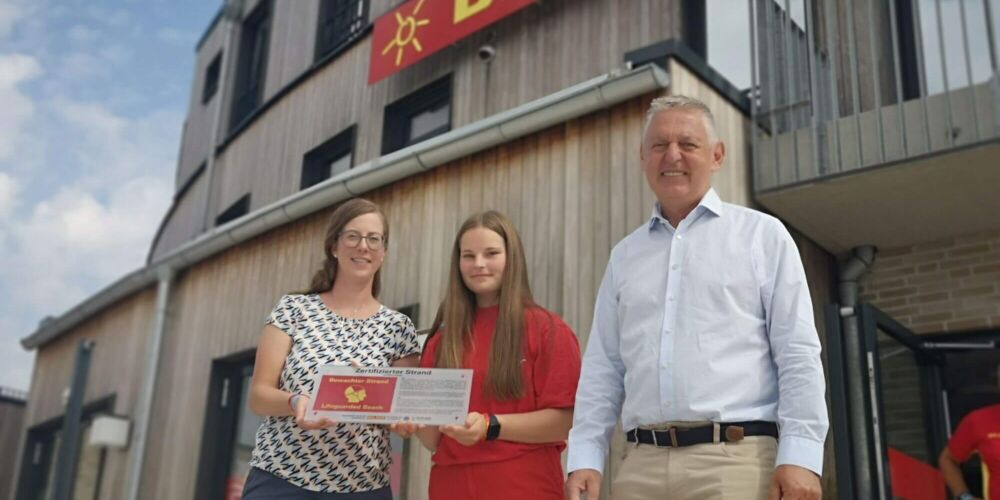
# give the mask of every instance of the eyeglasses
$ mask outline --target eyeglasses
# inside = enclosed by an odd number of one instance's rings
[[[341,232],[339,236],[341,241],[350,248],[355,248],[359,246],[362,239],[366,240],[368,248],[374,250],[378,250],[383,248],[385,241],[383,235],[376,233],[371,233],[367,235],[363,235],[356,231],[349,230]]]

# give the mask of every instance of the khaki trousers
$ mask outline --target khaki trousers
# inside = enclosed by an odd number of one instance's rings
[[[645,500],[658,499],[681,500],[721,499],[744,500],[767,500],[774,469],[777,451],[777,440],[768,436],[749,436],[738,442],[728,443],[716,442],[676,448],[630,443],[626,443],[626,455],[613,481],[610,494],[613,500]],[[715,435],[719,435],[717,427]]]

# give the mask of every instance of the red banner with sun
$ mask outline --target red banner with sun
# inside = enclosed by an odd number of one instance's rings
[[[372,84],[505,17],[536,1],[534,0],[410,0],[380,17],[374,24],[368,83]]]

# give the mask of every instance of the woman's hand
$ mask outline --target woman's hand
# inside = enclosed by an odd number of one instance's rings
[[[307,430],[314,430],[326,428],[336,425],[336,422],[326,417],[322,417],[317,420],[310,420],[306,418],[307,411],[310,405],[310,401],[308,397],[303,395],[299,395],[295,400],[295,421],[298,426]]]
[[[404,439],[411,437],[416,431],[426,427],[422,424],[403,422],[400,423],[394,423],[389,425],[390,431],[395,433]]]
[[[464,425],[445,425],[440,427],[441,433],[445,434],[461,444],[465,446],[471,446],[485,439],[489,422],[486,416],[477,412],[470,412]]]

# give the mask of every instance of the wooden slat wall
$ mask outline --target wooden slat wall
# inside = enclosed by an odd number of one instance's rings
[[[33,374],[29,400],[25,412],[25,429],[61,416],[64,412],[63,391],[70,386],[78,344],[83,338],[95,340],[84,398],[86,404],[114,396],[113,412],[135,419],[136,404],[144,375],[146,350],[154,316],[156,288],[149,288],[130,296],[86,322],[72,332],[38,350]],[[105,458],[101,489],[101,499],[115,499],[124,497],[124,479],[127,475],[129,455],[127,450],[108,450]]]
[[[620,2],[609,0],[552,1],[532,6],[459,43],[370,87],[366,84],[371,37],[366,37],[275,105],[249,129],[229,145],[217,162],[218,176],[210,210],[216,214],[250,191],[252,208],[259,208],[298,190],[303,154],[353,124],[359,126],[354,162],[361,163],[380,155],[384,106],[443,75],[453,72],[452,126],[456,128],[567,87],[622,66],[625,51],[679,35],[679,1],[651,0]],[[281,35],[290,23],[314,33],[315,27],[306,28],[300,18],[310,7],[303,5],[283,14],[289,3],[277,2],[268,72],[268,96],[276,90],[275,81],[283,85],[302,72],[289,70],[298,63],[274,59],[290,50],[312,53],[310,42],[300,34]],[[493,35],[498,57],[488,66],[479,61],[475,52]],[[372,2],[373,17],[387,10],[392,2]]]
[[[654,199],[645,185],[638,158],[644,112],[651,95],[605,110],[461,160],[368,194],[383,207],[391,223],[390,248],[385,267],[383,302],[394,307],[420,302],[419,328],[428,327],[442,295],[450,247],[459,224],[473,212],[493,207],[510,215],[523,235],[536,301],[560,313],[586,344],[595,297],[612,245],[648,218]],[[254,348],[263,319],[282,292],[302,288],[322,257],[320,243],[329,210],[265,235],[185,272],[177,282],[170,327],[163,350],[163,370],[157,389],[153,427],[162,430],[151,439],[143,487],[157,498],[187,498],[192,494],[211,359]],[[723,101],[718,101],[720,132],[733,144],[743,144],[744,116]],[[747,192],[743,146],[730,147],[730,160],[743,175],[720,176],[716,186],[724,195]],[[429,462],[426,452],[416,452],[411,459],[409,482],[412,498],[423,498]],[[685,87],[703,96],[712,94],[691,83]]]
[[[473,212],[493,207],[510,215],[524,239],[536,301],[562,315],[586,345],[594,300],[612,245],[648,219],[654,201],[638,162],[644,113],[652,94],[451,163],[367,194],[383,207],[391,223],[390,247],[385,266],[382,301],[392,307],[420,303],[419,329],[430,325],[447,277],[450,248],[459,223]],[[282,293],[303,288],[321,260],[321,242],[329,210],[256,238],[184,271],[176,279],[160,365],[141,490],[150,498],[191,498],[202,439],[202,428],[212,359],[255,348],[264,318]],[[116,411],[133,416],[135,385],[141,382],[142,368],[138,362],[153,315],[154,291],[146,291],[121,303],[72,334],[40,350],[32,392],[45,395],[31,399],[29,420],[36,423],[60,414],[59,395],[69,377],[76,340],[88,334],[98,337],[98,348],[88,398],[117,393]],[[728,202],[749,203],[744,116],[680,66],[671,62],[672,92],[700,97],[714,107],[720,136],[729,144],[726,164],[713,185]],[[830,279],[828,255],[802,239],[803,256],[813,283],[814,302],[820,307]],[[429,456],[414,445],[408,475],[410,499],[425,498]],[[121,458],[109,460],[105,477],[125,477]],[[622,445],[615,443],[609,477],[615,473]]]
[[[225,31],[218,28],[225,23],[222,20],[206,39],[195,57],[188,112],[185,120],[175,182],[177,189],[203,163],[207,160],[210,149],[212,122],[215,118],[216,108],[223,100],[226,88],[221,80],[215,94],[206,105],[202,103],[203,89],[207,68],[223,48]]]
[[[202,226],[202,217],[204,204],[207,191],[207,175],[202,173],[180,199],[175,201],[176,205],[173,209],[172,220],[178,223],[165,225],[154,248],[153,259],[154,261],[168,252],[195,238],[199,233]]]
[[[23,422],[25,410],[25,405],[16,403],[5,399],[0,399],[0,449],[7,451],[0,455],[0,499],[5,499],[11,496],[16,483],[17,473],[15,469],[17,461],[16,452],[23,435]]]

